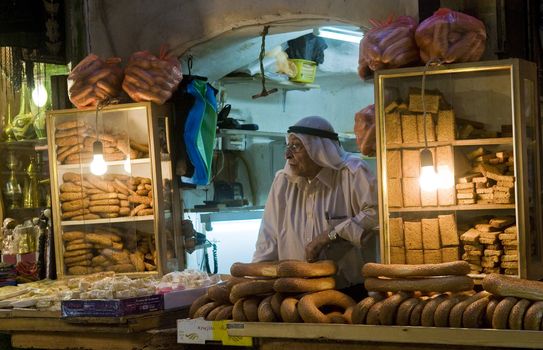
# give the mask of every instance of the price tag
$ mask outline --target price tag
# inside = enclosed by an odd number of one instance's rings
[[[187,319],[177,320],[177,343],[194,344],[205,344],[206,341],[220,341],[223,345],[242,346],[252,346],[253,344],[252,337],[242,336],[229,336],[227,331],[230,321],[226,320],[218,321],[207,321],[202,318],[196,319]]]
[[[212,322],[206,321],[202,318],[198,319],[187,319],[177,320],[177,343],[198,344],[205,344],[205,340],[213,340],[213,327]]]
[[[223,345],[244,346],[252,346],[253,344],[252,337],[244,336],[232,336],[228,335],[227,329],[229,328],[231,321],[225,320],[221,321],[213,321],[213,326],[214,332],[217,332],[218,337],[222,340]]]

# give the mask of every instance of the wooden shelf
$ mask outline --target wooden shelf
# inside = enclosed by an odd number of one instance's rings
[[[415,207],[393,208],[389,208],[388,211],[391,212],[415,212],[438,211],[458,211],[481,210],[488,210],[511,209],[515,209],[516,205],[514,204],[474,204],[470,205],[456,205],[448,206],[426,207]]]
[[[297,83],[287,80],[282,81],[278,81],[267,78],[265,83],[267,89],[275,88],[287,90],[292,90],[307,91],[313,89],[318,89],[321,87],[317,84],[313,84]],[[224,77],[220,79],[224,84],[261,84],[261,76],[240,76],[238,77]]]
[[[471,146],[494,145],[510,145],[514,142],[512,137],[506,137],[504,138],[491,138],[475,139],[457,140],[453,141],[453,146]]]
[[[91,166],[90,165],[90,161],[89,163],[67,164],[62,165],[58,165],[59,170],[60,169],[78,169],[82,167],[86,168]],[[137,159],[131,160],[131,165],[138,164],[149,164],[150,162],[150,158],[141,158]],[[109,166],[124,165],[125,161],[123,160],[119,160],[121,161],[109,161],[105,163]]]
[[[428,147],[432,147],[443,146],[451,145],[456,147],[469,146],[497,145],[510,145],[514,142],[512,137],[506,137],[504,138],[493,138],[471,139],[460,140],[446,141],[436,141],[428,142]],[[425,148],[425,142],[416,142],[418,143],[413,143],[391,144],[386,146],[387,149],[417,148]]]
[[[155,220],[154,215],[147,216],[132,216],[113,218],[105,218],[88,220],[62,221],[61,224],[63,226],[71,226],[80,225],[95,224],[108,223],[106,224],[115,223],[128,222],[151,221]]]
[[[5,148],[16,150],[24,150],[33,149],[36,151],[40,151],[47,150],[47,139],[34,139],[30,140],[25,140],[6,142],[7,141],[0,142],[0,149]]]

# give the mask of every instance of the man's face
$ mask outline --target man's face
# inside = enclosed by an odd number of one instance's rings
[[[315,177],[322,168],[314,162],[309,156],[301,140],[291,133],[288,137],[288,143],[285,152],[285,156],[294,174],[298,176],[302,176],[311,179]]]

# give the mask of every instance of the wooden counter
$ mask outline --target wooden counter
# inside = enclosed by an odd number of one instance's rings
[[[252,336],[254,341],[254,349],[269,350],[327,350],[332,348],[336,350],[417,350],[442,349],[461,350],[518,349],[543,349],[543,332],[533,331],[424,327],[380,326],[328,324],[305,324],[250,322],[230,322],[227,327],[229,336]],[[227,347],[216,344],[197,345],[177,344],[176,320],[187,317],[187,309],[175,310],[114,318],[104,317],[85,317],[62,319],[59,312],[45,312],[33,310],[15,309],[13,310],[0,310],[0,332],[11,334],[13,348],[34,349],[139,350],[230,349],[241,349],[237,347]]]
[[[275,349],[330,349],[332,343],[335,349],[388,349],[392,350],[425,349],[479,349],[484,348],[529,349],[543,349],[543,331],[527,331],[484,329],[426,327],[381,326],[330,324],[305,324],[232,322],[228,327],[228,334],[232,336],[249,336],[260,339],[260,349],[270,350]]]
[[[173,310],[121,317],[80,317],[63,319],[59,312],[43,311],[24,309],[15,309],[11,310],[0,310],[0,332],[11,334],[11,341],[14,348],[64,349],[115,350],[156,350],[184,349],[176,341],[175,335],[176,319],[187,317],[187,310]],[[169,328],[170,337],[165,337],[162,331]]]

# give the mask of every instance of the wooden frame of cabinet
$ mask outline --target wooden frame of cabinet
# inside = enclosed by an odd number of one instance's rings
[[[184,251],[181,230],[181,207],[179,193],[172,166],[173,157],[170,145],[170,127],[172,120],[172,113],[170,105],[161,106],[148,102],[106,106],[97,113],[96,108],[58,110],[49,112],[47,116],[47,124],[49,148],[53,218],[54,222],[57,275],[61,277],[67,275],[64,262],[64,242],[61,234],[67,229],[82,231],[86,233],[92,232],[94,227],[114,227],[120,234],[124,230],[135,233],[144,232],[152,236],[148,243],[154,242],[151,252],[156,248],[156,271],[149,270],[125,273],[134,277],[163,274],[184,268]],[[121,175],[126,178],[143,177],[151,179],[149,190],[152,194],[149,205],[153,210],[153,214],[141,216],[132,216],[132,209],[138,205],[130,203],[130,215],[107,218],[72,220],[68,219],[63,220],[60,196],[60,186],[63,181],[62,176],[67,172],[73,172],[83,176],[90,173],[90,162],[88,158],[81,158],[73,164],[60,164],[59,159],[59,149],[56,126],[68,121],[74,121],[83,125],[86,131],[77,133],[80,143],[84,144],[83,139],[90,137],[96,139],[96,129],[101,139],[103,134],[120,135],[126,136],[126,145],[135,142],[148,146],[148,153],[139,152],[137,156],[119,160],[106,160],[108,171],[104,176],[111,174]],[[83,149],[78,152],[83,157]],[[130,250],[135,253],[138,247]],[[127,246],[124,236],[122,242]],[[129,194],[134,194],[133,188]],[[105,146],[109,146],[105,140]]]
[[[390,263],[390,241],[388,219],[392,216],[413,215],[421,217],[430,214],[454,213],[457,223],[461,218],[478,215],[515,215],[518,232],[518,278],[539,279],[543,277],[543,257],[541,177],[542,172],[541,153],[541,124],[539,120],[536,64],[518,59],[505,60],[444,65],[428,68],[420,67],[377,71],[375,75],[375,88],[379,192],[381,257],[382,262]],[[453,170],[456,181],[460,175],[458,154],[482,146],[498,150],[502,147],[510,151],[514,159],[514,175],[515,179],[514,204],[480,204],[414,207],[389,207],[389,196],[387,168],[387,150],[424,149],[424,142],[388,144],[386,139],[385,108],[398,97],[406,99],[410,88],[421,88],[422,75],[426,75],[426,91],[437,89],[455,112],[455,117],[483,124],[488,127],[488,137],[484,137],[428,142],[428,147],[451,146],[455,156]],[[500,136],[497,127],[499,123],[512,124],[512,135]]]

